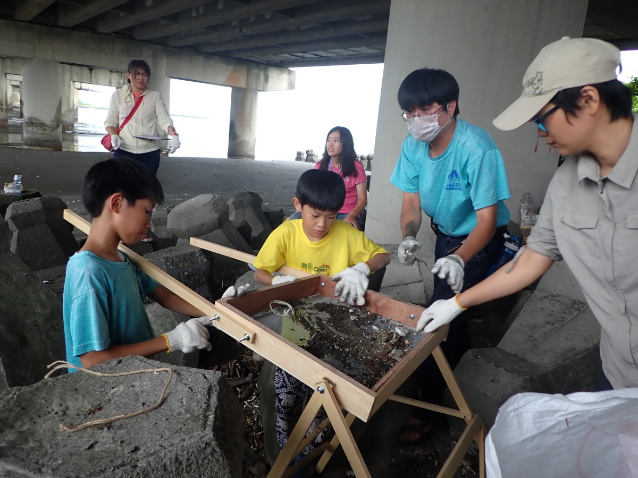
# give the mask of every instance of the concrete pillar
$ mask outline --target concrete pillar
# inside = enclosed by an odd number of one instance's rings
[[[24,103],[24,112],[23,143],[28,146],[35,146],[58,150],[62,148],[61,108],[62,98],[61,66],[56,61],[36,59],[24,67],[23,73],[22,96]]]
[[[470,2],[442,0],[393,0],[391,7],[374,155],[375,161],[374,177],[371,184],[365,233],[378,243],[397,243],[401,241],[400,212],[402,193],[388,182],[400,153],[401,142],[407,134],[406,124],[401,120],[397,94],[400,84],[411,71],[425,66],[445,69],[455,76],[460,86],[459,117],[486,129],[496,139],[505,161],[512,198],[507,202],[514,220],[518,220],[519,200],[525,192],[530,192],[537,208],[557,165],[557,155],[550,155],[544,143],[535,154],[536,128],[528,124],[513,132],[499,132],[492,125],[491,121],[521,94],[523,76],[527,67],[543,46],[564,36],[581,37],[588,0],[529,0],[524,2],[507,0],[477,0]],[[429,220],[425,218],[419,235],[429,243]]]
[[[61,96],[62,104],[61,108],[62,126],[63,131],[75,131],[75,124],[78,119],[78,111],[79,97],[77,87],[76,89],[75,84],[71,79],[71,69],[70,65],[61,65],[61,70],[62,76],[61,80],[62,86],[62,94]]]
[[[3,67],[3,60],[4,59],[0,58],[0,127],[8,127],[7,109],[9,102],[9,98],[7,88],[7,82],[5,73]]]
[[[233,87],[231,95],[230,123],[229,132],[228,158],[245,159],[255,159],[256,131],[258,90],[254,88],[237,88]]]
[[[149,82],[149,88],[160,93],[164,101],[167,110],[170,115],[170,78],[166,74],[166,56],[159,56],[154,58],[151,67],[151,79]]]

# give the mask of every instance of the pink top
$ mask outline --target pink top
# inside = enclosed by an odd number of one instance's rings
[[[346,195],[343,207],[338,212],[347,214],[352,211],[358,203],[356,185],[367,181],[366,173],[362,164],[358,159],[354,161],[356,173],[355,174],[344,178],[341,172],[341,168],[332,169],[332,162],[329,162],[328,169],[338,174],[342,175],[346,190]],[[321,161],[315,164],[315,169],[319,169]]]

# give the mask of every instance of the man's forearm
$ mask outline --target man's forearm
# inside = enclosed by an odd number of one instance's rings
[[[481,223],[479,222],[470,233],[463,244],[457,250],[449,253],[453,253],[462,258],[465,263],[469,261],[489,243],[496,231],[496,227],[495,223]]]
[[[415,237],[419,230],[421,225],[422,217],[420,206],[417,208],[407,206],[402,207],[401,222],[403,238],[410,236]]]
[[[517,260],[509,273],[505,271],[513,264],[508,263],[485,280],[457,296],[457,302],[461,307],[466,308],[488,302],[492,300],[510,295],[521,290],[531,284],[542,276],[553,265],[553,260],[548,257],[526,248]]]

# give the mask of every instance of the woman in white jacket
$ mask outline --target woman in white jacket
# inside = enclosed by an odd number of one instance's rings
[[[175,152],[180,146],[179,138],[160,94],[147,88],[151,73],[149,65],[143,60],[134,59],[130,62],[127,70],[128,84],[116,90],[112,96],[108,113],[105,123],[106,130],[111,136],[111,141],[115,157],[125,157],[138,160],[148,167],[156,174],[160,164],[160,140],[141,139],[136,136],[149,136],[153,137],[162,136],[167,132],[170,137],[168,148],[170,153]],[[118,134],[117,127],[124,122],[140,96],[142,96],[141,104],[130,119]]]

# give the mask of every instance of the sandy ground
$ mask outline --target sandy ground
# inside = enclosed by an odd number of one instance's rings
[[[228,198],[237,192],[248,191],[256,192],[263,198],[263,209],[274,209],[283,208],[286,215],[293,212],[292,201],[298,177],[314,164],[289,161],[256,161],[204,158],[174,158],[164,155],[161,160],[158,177],[162,184],[166,199],[164,206],[172,207],[179,203],[198,195],[208,193],[221,195]],[[57,196],[62,198],[73,211],[81,213],[83,209],[80,199],[82,180],[84,175],[94,163],[113,157],[108,153],[86,153],[59,151],[31,150],[0,146],[0,182],[12,182],[14,174],[22,174],[23,188],[38,190],[44,196]]]

